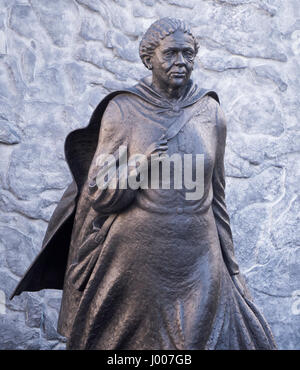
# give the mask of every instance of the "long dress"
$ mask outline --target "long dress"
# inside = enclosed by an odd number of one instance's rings
[[[240,273],[234,256],[231,231],[225,203],[224,156],[226,132],[226,124],[219,104],[208,94],[190,105],[187,97],[183,97],[173,106],[161,99],[160,105],[157,93],[144,83],[146,99],[129,93],[120,94],[110,101],[102,118],[98,146],[78,203],[73,230],[69,258],[69,265],[65,278],[64,292],[73,288],[72,321],[59,323],[61,328],[68,324],[68,349],[129,349],[138,350],[179,349],[276,349],[275,343],[268,325],[251,299],[239,290],[232,278]],[[204,154],[204,189],[201,199],[187,200],[186,194],[192,191],[184,186],[178,190],[171,181],[170,189],[129,189],[101,189],[94,185],[99,168],[97,159],[101,155],[113,154],[118,164],[119,146],[126,146],[128,158],[135,153],[144,153],[151,143],[157,142],[174,121],[181,119],[185,111],[191,118],[174,138],[169,141],[167,154],[191,155]],[[67,317],[69,293],[62,307],[61,317]],[[73,302],[78,291],[77,304]],[[193,173],[197,169],[193,161]],[[176,170],[171,166],[171,175]]]

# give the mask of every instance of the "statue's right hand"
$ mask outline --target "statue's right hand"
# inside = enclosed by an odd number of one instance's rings
[[[139,170],[141,173],[148,170],[149,165],[151,165],[151,159],[157,160],[163,158],[163,156],[166,152],[168,149],[167,141],[168,140],[163,137],[161,137],[158,141],[153,143],[149,145],[145,152],[145,159],[140,163]]]
[[[168,140],[163,137],[158,140],[158,142],[151,143],[147,149],[145,154],[149,163],[150,159],[151,161],[151,156],[156,156],[159,158],[164,154],[165,154],[168,149],[167,141]]]

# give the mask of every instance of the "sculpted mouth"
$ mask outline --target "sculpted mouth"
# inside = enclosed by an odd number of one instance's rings
[[[182,77],[186,77],[186,73],[184,72],[172,72],[170,75],[173,77],[179,77],[177,78]]]

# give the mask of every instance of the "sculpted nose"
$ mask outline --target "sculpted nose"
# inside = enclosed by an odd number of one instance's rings
[[[177,65],[184,65],[185,63],[184,57],[183,56],[181,52],[179,52],[178,51],[177,56],[175,63]]]

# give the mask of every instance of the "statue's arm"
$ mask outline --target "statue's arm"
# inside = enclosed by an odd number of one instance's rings
[[[234,249],[229,217],[226,206],[225,197],[225,180],[224,159],[226,140],[226,123],[224,115],[220,107],[218,105],[216,113],[217,141],[217,146],[214,170],[212,179],[213,189],[213,198],[212,207],[215,218],[217,228],[222,251],[223,257],[227,267],[231,275],[235,275],[239,273],[239,268],[234,253]]]
[[[94,209],[101,214],[106,215],[119,212],[131,204],[135,197],[136,191],[128,187],[124,189],[120,188],[119,176],[114,176],[120,168],[120,164],[128,155],[128,150],[130,134],[130,126],[125,123],[123,114],[118,103],[112,100],[107,107],[102,119],[99,136],[98,145],[89,171],[88,182],[89,180],[88,196]],[[101,185],[108,177],[108,186],[105,188]],[[108,163],[111,163],[109,175],[105,178],[109,166]]]
[[[224,158],[226,142],[226,135],[227,129],[224,114],[218,104],[216,113],[217,143],[216,157],[212,180],[213,186],[213,196],[212,207],[215,218],[217,228],[222,252],[225,263],[235,285],[242,295],[252,301],[252,298],[244,279],[239,270],[239,267],[234,252],[234,248],[229,216],[227,211],[225,199],[225,177]]]

